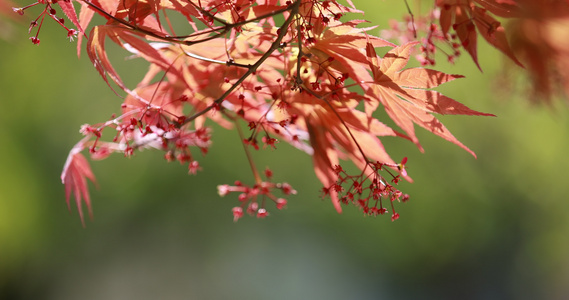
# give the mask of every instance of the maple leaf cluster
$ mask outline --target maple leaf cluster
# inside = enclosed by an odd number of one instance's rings
[[[415,48],[419,48],[422,66],[435,64],[434,56],[442,43],[450,46],[449,59],[457,57],[462,47],[479,67],[476,38],[482,37],[518,65],[522,65],[510,47],[503,25],[495,18],[521,18],[525,13],[533,16],[522,20],[515,31],[538,30],[531,22],[556,26],[535,18],[551,20],[551,16],[530,7],[530,0],[436,0],[434,10],[427,15],[406,19],[411,25],[402,30],[395,23],[384,33],[399,38],[399,46],[372,34],[377,26],[366,27],[364,20],[344,20],[346,14],[362,14],[350,0],[346,6],[332,0],[223,0],[40,0],[34,4],[13,10],[22,14],[30,7],[40,5],[44,9],[29,29],[38,28],[31,42],[39,45],[39,30],[45,18],[51,18],[66,29],[70,38],[77,36],[79,55],[86,39],[86,53],[101,77],[124,98],[119,115],[98,124],[85,125],[80,129],[84,137],[71,151],[62,175],[68,203],[73,192],[82,219],[81,203],[85,202],[91,214],[91,206],[86,179],[96,181],[82,152],[88,152],[92,160],[103,159],[113,153],[129,156],[144,148],[151,148],[165,152],[165,159],[186,165],[190,174],[195,174],[201,169],[196,154],[206,155],[212,143],[210,124],[216,123],[228,129],[235,128],[241,138],[245,155],[250,164],[254,182],[248,185],[238,181],[233,185],[222,184],[217,189],[221,197],[233,192],[238,193],[238,204],[232,210],[235,221],[247,213],[261,218],[268,215],[268,203],[273,202],[279,210],[287,204],[286,196],[296,193],[288,183],[274,183],[269,168],[262,174],[254,163],[253,152],[262,148],[276,149],[279,142],[286,142],[312,156],[316,176],[323,184],[322,195],[330,198],[337,211],[341,213],[343,205],[355,205],[366,215],[382,215],[390,212],[392,221],[398,219],[394,203],[407,201],[410,197],[397,189],[400,180],[411,180],[406,170],[407,158],[392,159],[380,140],[387,135],[409,140],[422,150],[414,129],[417,125],[455,144],[474,155],[472,151],[456,139],[435,116],[444,114],[491,116],[474,110],[434,90],[437,86],[463,77],[426,68],[406,68]],[[109,42],[115,43],[134,56],[148,62],[148,71],[136,86],[128,86],[114,67],[107,51]],[[520,33],[514,43],[535,45],[525,49],[521,56],[548,55],[567,55],[567,41],[560,43],[536,32],[534,36]],[[530,61],[527,67],[551,73],[550,64],[540,60]],[[57,5],[77,29],[70,29],[57,14]],[[341,166],[347,159],[359,169],[352,175]],[[382,109],[397,127],[392,128],[378,118]],[[96,14],[105,21],[87,31]],[[567,77],[565,65],[556,65],[554,70]],[[177,28],[174,19],[183,18],[184,27]],[[417,39],[417,30],[424,30],[428,35]],[[540,47],[540,39],[544,39],[549,47]],[[74,2],[81,5],[78,15],[75,10]],[[379,48],[386,48],[381,56],[375,51]],[[560,9],[555,17],[566,18]]]

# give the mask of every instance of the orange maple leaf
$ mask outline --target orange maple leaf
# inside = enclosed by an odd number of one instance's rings
[[[474,152],[457,140],[450,132],[432,113],[447,114],[476,115],[493,116],[495,115],[475,111],[456,101],[430,89],[463,76],[448,74],[434,70],[422,68],[413,68],[402,70],[408,62],[412,47],[419,43],[411,42],[393,49],[386,54],[383,59],[379,60],[372,44],[367,44],[366,49],[369,65],[372,71],[374,79],[366,91],[366,95],[375,101],[366,101],[366,113],[371,115],[381,103],[389,116],[409,137],[422,151],[422,149],[414,130],[414,123],[451,142],[456,144],[475,156]]]
[[[308,56],[313,56],[319,62],[314,67],[318,69],[330,68],[335,70],[332,74],[338,75],[346,74],[357,82],[364,80],[369,80],[369,74],[366,68],[366,57],[363,49],[367,43],[371,43],[375,47],[395,47],[395,45],[387,41],[380,38],[368,35],[367,32],[376,27],[360,28],[355,27],[365,21],[354,20],[349,22],[342,23],[334,21],[329,21],[329,25],[325,26],[321,23],[317,23],[312,30],[314,41],[307,49],[303,49]]]

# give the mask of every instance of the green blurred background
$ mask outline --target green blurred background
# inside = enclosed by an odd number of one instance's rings
[[[475,109],[496,114],[498,118],[449,116],[441,118],[450,130],[479,156],[477,160],[459,148],[420,129],[419,136],[426,151],[423,155],[412,145],[404,140],[386,139],[384,144],[395,159],[409,156],[408,170],[416,183],[401,183],[400,188],[411,195],[411,201],[398,207],[402,218],[392,223],[388,217],[366,218],[354,207],[347,207],[342,215],[337,214],[330,203],[319,199],[320,185],[314,175],[309,157],[280,143],[278,151],[258,151],[258,166],[270,165],[278,181],[287,181],[299,191],[284,211],[271,210],[271,216],[263,220],[247,217],[233,224],[231,210],[237,199],[217,196],[216,185],[237,179],[252,180],[236,134],[215,127],[211,152],[200,160],[204,170],[196,176],[188,176],[186,167],[165,163],[160,152],[145,151],[128,160],[118,155],[92,164],[100,189],[91,187],[95,218],[82,227],[74,205],[68,213],[59,175],[69,150],[80,138],[79,125],[103,121],[119,110],[121,101],[102,81],[85,56],[76,59],[75,44],[65,41],[65,32],[53,22],[44,23],[39,48],[28,41],[27,26],[31,13],[22,24],[3,23],[0,49],[0,299],[448,299],[569,299],[569,184],[568,180],[569,108],[559,104],[553,108],[531,106],[524,97],[529,84],[517,79],[514,92],[498,89],[516,69],[506,75],[503,70],[509,66],[497,52],[481,43],[480,58],[485,73],[479,72],[468,57],[462,57],[456,66],[441,65],[439,69],[468,76],[439,89]],[[403,3],[364,1],[355,2],[375,24],[386,26],[388,18],[397,18],[406,12]],[[114,60],[128,83],[134,83],[146,70],[138,60]]]

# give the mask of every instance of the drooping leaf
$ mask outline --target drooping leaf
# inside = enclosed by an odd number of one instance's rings
[[[466,50],[473,60],[479,69],[482,70],[478,60],[477,46],[477,36],[476,27],[472,20],[471,16],[469,14],[469,10],[463,7],[457,6],[455,9],[454,24],[452,25],[454,29],[462,47]]]
[[[506,0],[437,0],[435,4],[441,8],[440,16],[439,20],[444,37],[448,37],[452,27],[461,45],[469,54],[479,69],[482,70],[478,60],[477,45],[477,31],[490,44],[502,52],[520,66],[523,66],[520,61],[516,58],[508,43],[504,29],[500,22],[495,19],[490,13],[494,14],[498,16],[511,18],[519,16],[520,12],[520,8],[514,1]]]
[[[84,149],[84,142],[88,140],[89,136],[75,145],[73,149],[70,152],[63,169],[61,176],[62,183],[65,185],[65,190],[67,206],[70,210],[70,200],[71,194],[74,194],[75,201],[83,226],[85,226],[82,205],[83,201],[86,204],[89,215],[92,219],[92,207],[87,183],[87,179],[96,184],[96,180],[86,159],[80,152]]]
[[[101,25],[93,28],[90,34],[87,46],[87,52],[90,59],[96,69],[108,85],[112,88],[108,79],[109,76],[121,89],[126,89],[120,77],[112,65],[108,57],[105,46],[107,36],[116,40],[116,34],[126,31],[126,28],[113,25]]]
[[[505,30],[501,23],[496,20],[485,12],[487,11],[479,7],[475,7],[473,11],[474,18],[474,22],[481,36],[485,38],[485,40],[503,53],[507,56],[518,65],[523,68],[523,65],[515,56],[513,52],[510,47],[506,37]]]

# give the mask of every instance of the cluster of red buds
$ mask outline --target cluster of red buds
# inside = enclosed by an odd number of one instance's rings
[[[277,197],[273,194],[273,190],[280,190],[282,194],[286,196],[296,194],[296,189],[295,191],[289,183],[274,183],[269,181],[272,176],[272,171],[266,168],[265,175],[268,181],[261,181],[251,186],[245,185],[239,181],[237,181],[231,186],[226,184],[218,186],[218,192],[220,196],[224,196],[230,193],[239,193],[238,198],[241,204],[232,209],[234,221],[236,221],[243,217],[245,212],[253,216],[255,215],[259,218],[265,218],[269,214],[266,208],[266,202],[271,201],[275,203],[277,209],[282,210],[287,204],[287,200],[281,197]]]
[[[410,199],[408,194],[404,194],[395,187],[399,183],[401,176],[406,177],[405,165],[407,158],[405,157],[401,163],[395,165],[377,162],[373,163],[369,162],[364,170],[357,175],[350,175],[339,165],[334,166],[334,171],[338,177],[337,182],[330,187],[323,189],[323,194],[327,195],[332,192],[337,192],[340,196],[340,202],[345,205],[352,204],[361,209],[365,215],[374,216],[387,214],[386,201],[392,210],[391,219],[393,222],[399,218],[399,214],[395,210],[394,202],[406,202]],[[385,171],[393,178],[389,181],[380,174],[380,171]],[[386,167],[391,167],[397,169],[399,174],[395,175]]]

